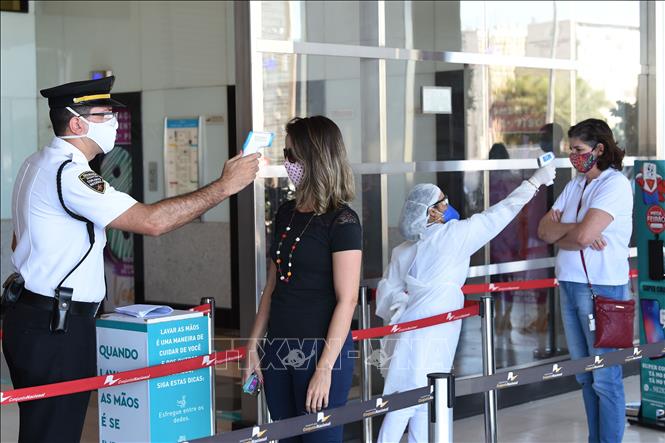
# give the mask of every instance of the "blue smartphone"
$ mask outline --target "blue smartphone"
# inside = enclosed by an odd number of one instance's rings
[[[256,374],[252,373],[245,383],[242,388],[244,392],[250,395],[256,395],[260,392],[261,388],[261,384],[260,380]]]

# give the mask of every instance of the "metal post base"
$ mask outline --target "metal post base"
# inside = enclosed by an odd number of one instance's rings
[[[454,386],[454,375],[451,373],[432,373],[428,375],[429,386],[432,388],[433,400],[428,405],[429,424],[428,425],[428,441],[431,443],[449,443],[453,441],[453,408],[455,399]]]

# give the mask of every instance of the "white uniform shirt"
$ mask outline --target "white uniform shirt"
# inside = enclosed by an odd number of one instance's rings
[[[73,300],[87,302],[99,302],[105,297],[103,249],[106,243],[105,227],[137,202],[132,197],[113,188],[92,171],[83,153],[71,144],[56,137],[50,145],[26,159],[19,172],[13,189],[12,206],[13,227],[17,242],[12,261],[16,269],[25,279],[25,287],[32,292],[47,296],[54,296],[55,288],[84,255],[90,246],[86,223],[73,218],[65,212],[59,200],[56,184],[56,175],[61,164],[68,159],[73,159],[64,169],[62,175],[62,193],[65,204],[70,211],[94,222],[95,240],[93,248],[85,260],[62,285],[73,289]]]
[[[415,320],[459,309],[464,306],[464,296],[461,289],[467,277],[471,256],[505,228],[534,196],[536,191],[532,184],[523,181],[509,196],[486,210],[463,220],[451,220],[443,224],[435,224],[426,228],[417,242],[406,241],[394,249],[389,266],[377,289],[376,314],[388,321],[394,312],[389,308],[398,294],[409,292],[404,313],[395,321],[400,322]],[[427,374],[431,372],[445,372],[451,370],[462,325],[460,320],[417,330],[403,332],[396,336],[391,336],[382,341],[383,352],[381,358],[390,362],[384,385],[384,395],[416,388],[427,383]]]
[[[608,168],[586,186],[578,217],[577,210],[584,186],[586,176],[580,175],[569,182],[555,202],[552,208],[562,211],[561,223],[570,223],[581,222],[590,208],[600,209],[612,216],[613,220],[602,233],[608,245],[601,251],[595,251],[588,247],[583,251],[590,281],[594,284],[618,286],[628,283],[629,262],[629,243],[632,231],[632,219],[633,197],[630,182],[622,173],[612,168]],[[558,280],[583,283],[587,283],[579,252],[559,249],[556,260],[556,275]]]

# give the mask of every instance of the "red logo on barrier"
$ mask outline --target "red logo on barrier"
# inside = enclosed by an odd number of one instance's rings
[[[665,229],[665,209],[657,205],[652,205],[647,209],[646,216],[646,223],[650,231],[655,234],[661,234]]]
[[[216,360],[215,356],[211,359],[209,355],[205,355],[203,358],[202,364],[203,366],[207,366],[214,365]]]
[[[108,375],[105,380],[103,385],[107,385],[111,386],[121,380],[119,379],[115,379],[113,375]]]

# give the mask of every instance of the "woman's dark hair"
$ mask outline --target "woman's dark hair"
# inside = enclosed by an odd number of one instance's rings
[[[316,214],[320,214],[339,208],[340,206],[353,200],[355,193],[353,173],[348,161],[346,150],[340,129],[333,121],[323,116],[314,116],[303,118],[296,117],[288,122],[285,129],[293,147],[294,158],[304,166],[304,175],[301,183],[296,190],[296,200],[298,206],[311,206]]]
[[[603,171],[610,167],[619,170],[623,169],[622,161],[624,157],[625,153],[622,149],[618,147],[611,130],[605,121],[598,119],[587,119],[571,127],[568,131],[568,139],[576,138],[593,147],[600,143],[604,145],[604,152],[599,156],[596,164],[599,170]]]
[[[491,147],[489,154],[489,159],[509,159],[510,157],[506,147],[503,143],[494,143]]]

